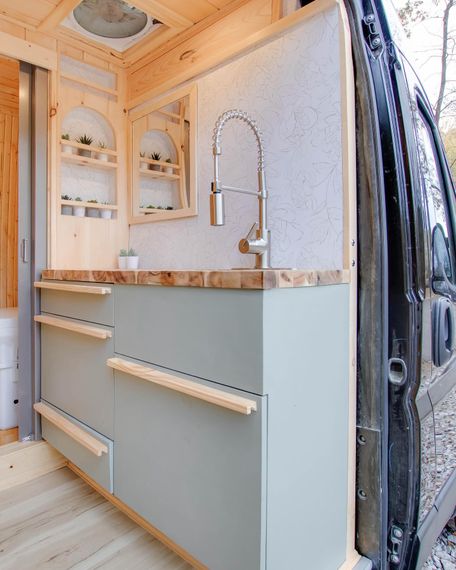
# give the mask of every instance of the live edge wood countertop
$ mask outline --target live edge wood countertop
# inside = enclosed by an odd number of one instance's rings
[[[140,270],[133,271],[125,270],[91,270],[49,269],[42,272],[42,280],[74,281],[135,285],[145,285],[187,287],[266,290],[284,288],[296,288],[340,284],[349,282],[349,270],[315,270],[275,269],[261,270],[257,269],[247,270]]]

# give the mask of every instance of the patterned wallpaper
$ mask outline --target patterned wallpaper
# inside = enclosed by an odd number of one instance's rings
[[[226,194],[226,226],[211,227],[209,221],[209,195],[212,176],[212,133],[217,117],[227,109],[238,108],[251,113],[263,131],[266,151],[266,177],[269,193],[269,227],[272,233],[272,265],[278,267],[317,268],[342,268],[342,235],[343,229],[341,130],[339,55],[337,8],[332,8],[301,24],[286,35],[197,79],[198,92],[197,159],[198,217],[130,226],[130,245],[139,252],[141,267],[155,269],[250,267],[254,264],[253,256],[240,254],[236,246],[257,218],[257,199],[237,194]],[[224,184],[256,189],[256,148],[253,135],[245,125],[233,121],[225,127],[222,138],[221,179]]]

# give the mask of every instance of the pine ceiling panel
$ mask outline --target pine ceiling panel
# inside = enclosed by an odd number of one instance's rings
[[[0,0],[0,13],[6,16],[14,19],[27,25],[36,27],[49,15],[59,2],[59,0],[21,0],[18,2],[14,2],[11,0]]]
[[[189,1],[175,0],[161,0],[160,3],[164,4],[169,8],[195,23],[196,23],[215,12],[219,9],[211,4],[210,0],[193,0]]]

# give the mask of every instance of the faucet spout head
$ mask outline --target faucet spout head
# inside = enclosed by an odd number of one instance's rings
[[[214,190],[215,186],[213,182],[213,189],[210,195],[210,222],[212,226],[221,226],[225,225],[224,197],[221,191]]]

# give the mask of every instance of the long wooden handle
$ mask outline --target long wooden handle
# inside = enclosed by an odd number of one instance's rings
[[[108,453],[108,447],[97,439],[78,426],[74,424],[66,418],[44,403],[40,402],[34,404],[35,411],[73,439],[97,456],[99,457],[104,453]]]
[[[110,287],[100,286],[92,286],[55,282],[43,281],[39,281],[34,283],[34,287],[36,288],[69,292],[88,294],[97,295],[106,295],[111,294],[112,291]]]
[[[112,332],[108,330],[94,327],[93,326],[85,325],[61,318],[44,315],[36,315],[34,318],[35,322],[60,328],[81,334],[104,340],[112,337]]]
[[[184,379],[174,376],[149,367],[142,366],[120,358],[115,357],[107,360],[107,365],[114,369],[156,384],[185,394],[245,415],[250,415],[252,411],[257,411],[257,405],[255,401],[220,390],[209,387]]]

